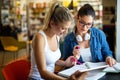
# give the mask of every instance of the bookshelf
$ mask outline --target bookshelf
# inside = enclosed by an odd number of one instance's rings
[[[43,26],[43,25],[44,21],[43,23],[45,17],[45,13],[47,13],[48,9],[48,7],[49,3],[45,2],[30,2],[28,5],[28,23],[29,31],[29,35],[32,36],[37,32],[38,32],[41,26]]]

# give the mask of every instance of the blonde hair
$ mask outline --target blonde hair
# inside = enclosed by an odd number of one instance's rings
[[[53,20],[55,24],[62,23],[66,21],[72,21],[73,19],[73,17],[69,10],[61,5],[61,2],[57,1],[52,4],[51,5],[51,6],[48,12],[44,21],[44,27],[43,25],[42,29],[45,30],[49,27],[50,27],[49,22],[50,24],[50,20]]]

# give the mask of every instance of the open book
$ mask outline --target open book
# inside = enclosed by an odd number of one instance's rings
[[[89,71],[93,70],[102,69],[107,67],[110,66],[105,64],[107,63],[103,62],[99,62],[95,63],[91,62],[86,62],[80,65],[76,65],[72,67],[59,72],[58,75],[66,77],[68,77],[72,74],[78,70],[81,72]],[[101,71],[102,73],[102,70]]]
[[[113,67],[108,67],[103,70],[105,72],[115,73],[119,73],[120,71],[120,63],[116,63]]]

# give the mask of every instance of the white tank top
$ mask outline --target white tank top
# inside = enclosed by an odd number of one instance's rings
[[[44,54],[45,52],[46,64],[47,70],[51,72],[52,74],[54,72],[55,64],[56,61],[61,57],[61,53],[59,47],[60,46],[57,47],[59,48],[55,51],[52,51],[50,50],[46,36],[46,34],[41,30],[40,29],[39,33],[42,34],[45,39],[45,47],[44,52],[45,50]],[[36,78],[34,79],[39,78],[41,79],[39,80],[45,80],[43,79],[42,79],[38,70],[37,67],[34,55],[34,52],[32,48],[31,57],[31,68],[30,72],[29,77]],[[58,46],[59,45],[59,41],[58,37],[57,36],[58,41]]]
[[[90,48],[80,48],[80,54],[82,57],[83,61],[88,62],[92,61],[92,56],[91,55]]]

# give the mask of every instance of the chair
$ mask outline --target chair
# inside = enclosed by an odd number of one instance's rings
[[[28,79],[28,75],[30,70],[30,62],[28,60],[20,59],[22,60],[18,60],[10,63],[4,66],[2,69],[3,78],[6,80],[27,80]]]
[[[17,52],[21,49],[24,48],[26,48],[26,42],[20,42],[13,38],[14,37],[8,36],[1,36],[0,38],[4,51],[3,50],[4,54],[3,52],[2,66],[4,63],[4,59],[6,50],[8,52],[13,52],[14,54],[14,58],[15,60],[18,56]]]

